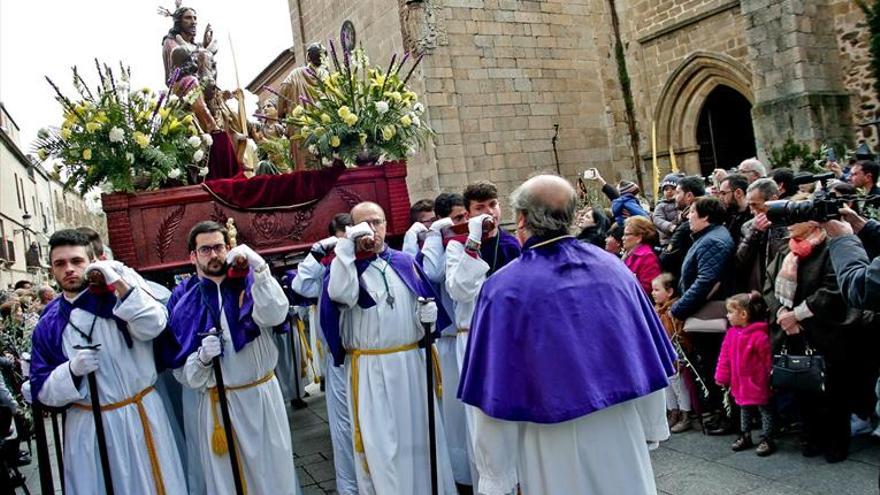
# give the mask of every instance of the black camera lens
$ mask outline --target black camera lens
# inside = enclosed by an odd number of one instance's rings
[[[766,203],[767,209],[766,216],[771,223],[779,225],[789,225],[814,220],[813,215],[813,202],[808,200],[799,202],[784,200],[779,200],[775,201],[770,201]]]

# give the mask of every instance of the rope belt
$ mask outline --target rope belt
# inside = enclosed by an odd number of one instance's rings
[[[459,334],[464,334],[469,332],[469,328],[458,328],[456,332],[457,336]]]
[[[307,376],[308,367],[311,365],[313,376],[313,380],[315,383],[319,383],[319,377],[314,362],[312,350],[307,337],[306,337],[304,324],[302,320],[297,318],[296,323],[298,336],[300,340],[301,349],[300,358],[300,376]]]
[[[216,387],[210,387],[208,390],[211,402],[211,406],[212,420],[214,425],[212,435],[212,450],[215,455],[222,456],[228,454],[228,445],[224,430],[221,424],[218,411],[219,397]],[[254,382],[235,386],[225,386],[226,393],[249,389],[267,383],[275,377],[274,370]]]
[[[144,433],[145,442],[151,465],[151,470],[156,490],[157,495],[165,495],[166,493],[160,465],[150,424],[148,415],[142,401],[144,397],[155,390],[154,386],[149,386],[136,394],[132,397],[118,402],[107,404],[100,407],[101,413],[114,410],[131,405],[136,405],[138,413]],[[92,406],[76,403],[71,406],[77,409],[90,411]]]
[[[460,334],[468,333],[469,332],[469,328],[457,328],[455,334],[442,334],[441,337],[446,338],[456,338]]]
[[[351,357],[351,389],[352,411],[352,419],[354,434],[354,448],[356,453],[364,453],[364,449],[359,420],[359,368],[358,364],[360,356],[367,356],[384,355],[413,350],[418,349],[419,342],[413,343],[391,348],[377,349],[357,349],[349,350],[348,353]],[[435,392],[438,398],[442,396],[442,388],[439,358],[436,347],[432,346],[433,362],[433,371],[436,378]],[[370,472],[364,459],[365,471]]]

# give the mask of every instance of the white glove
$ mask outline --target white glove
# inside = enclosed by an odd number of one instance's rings
[[[265,265],[265,261],[263,258],[247,245],[242,244],[230,250],[227,255],[226,260],[228,264],[233,265],[238,257],[246,257],[249,266],[253,269],[258,269]]]
[[[410,227],[407,232],[408,233],[412,235],[416,235],[421,232],[424,232],[428,230],[428,228],[424,226],[425,225],[420,222],[414,222]]]
[[[335,236],[331,236],[317,242],[312,245],[311,250],[312,252],[316,252],[325,255],[332,251],[335,247],[339,239]]]
[[[221,355],[221,345],[219,337],[215,335],[208,335],[202,339],[201,345],[198,351],[198,359],[202,364],[211,363],[214,357]]]
[[[31,385],[29,380],[22,383],[21,389],[21,393],[23,398],[26,403],[31,404],[32,400]]]
[[[436,232],[441,232],[445,228],[453,226],[454,223],[452,219],[448,217],[444,217],[432,223],[430,230]]]
[[[425,298],[419,297],[419,308],[418,313],[420,322],[423,323],[432,324],[436,322],[438,317],[438,311],[437,304],[433,301],[427,301]]]
[[[85,269],[85,277],[88,278],[89,274],[95,271],[100,272],[103,276],[107,284],[111,285],[122,279],[122,274],[124,269],[124,265],[121,262],[113,260],[100,260],[92,263]]]
[[[375,233],[372,228],[367,222],[362,222],[352,227],[346,227],[346,236],[349,240],[356,241],[360,238],[366,236],[371,236]]]
[[[488,214],[483,214],[472,218],[468,222],[468,229],[469,231],[468,240],[472,241],[476,243],[481,243],[483,235],[483,221],[492,217]]]
[[[74,356],[69,362],[70,371],[76,376],[84,376],[95,371],[99,368],[99,363],[96,349],[79,349]]]

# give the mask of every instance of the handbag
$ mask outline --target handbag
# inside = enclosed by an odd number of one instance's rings
[[[683,331],[689,333],[725,333],[727,329],[726,308],[726,303],[722,300],[709,300],[696,312],[685,320],[683,327]],[[706,299],[710,299],[720,289],[720,281],[713,286]]]
[[[775,389],[784,389],[805,392],[825,392],[825,369],[826,365],[824,356],[816,354],[805,339],[805,350],[803,355],[792,355],[788,353],[787,346],[784,342],[780,354],[774,354],[772,359],[771,386]]]

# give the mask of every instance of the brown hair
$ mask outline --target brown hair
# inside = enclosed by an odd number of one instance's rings
[[[765,320],[767,316],[768,308],[763,296],[757,291],[753,291],[749,293],[742,293],[731,296],[726,300],[726,305],[730,305],[745,310],[748,315],[748,319],[749,323],[757,321]]]
[[[646,217],[642,216],[631,216],[625,220],[624,225],[632,230],[634,235],[642,237],[642,243],[652,244],[657,234],[652,221]]]
[[[469,210],[470,204],[473,201],[480,202],[498,198],[498,191],[496,185],[488,181],[478,181],[468,185],[463,192],[464,207]]]
[[[677,287],[675,277],[672,273],[665,272],[658,276],[653,279],[652,282],[659,282],[665,290],[671,290],[675,291]]]

